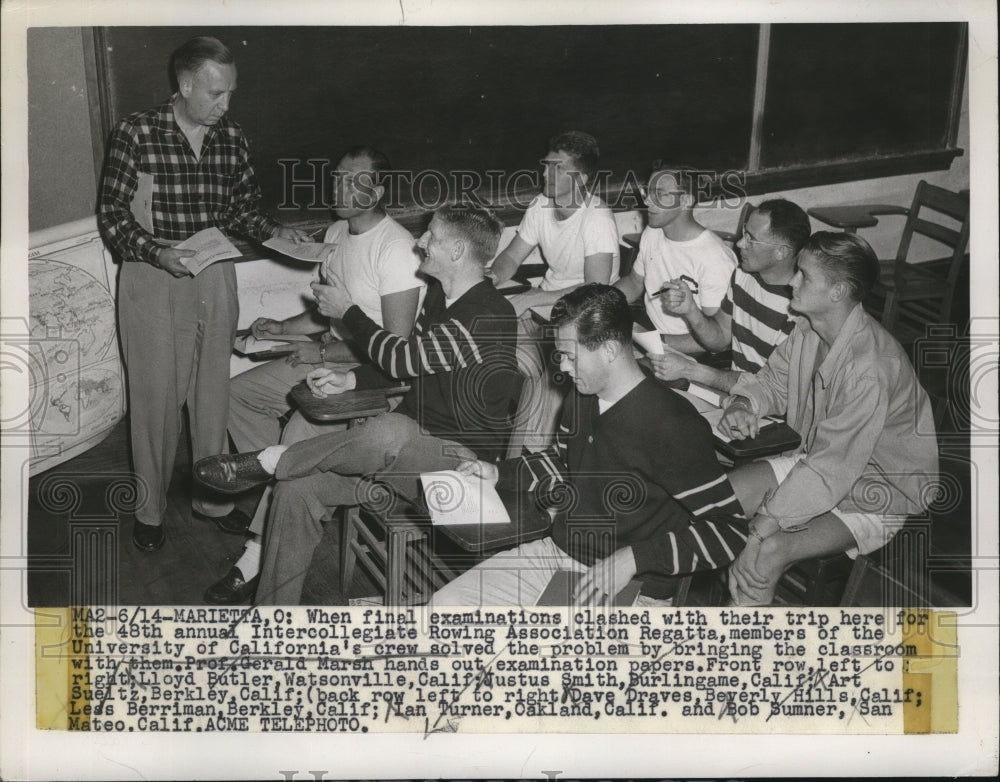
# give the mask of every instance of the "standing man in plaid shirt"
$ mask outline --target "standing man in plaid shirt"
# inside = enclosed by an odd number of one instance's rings
[[[145,502],[137,509],[132,540],[140,550],[155,551],[164,543],[163,521],[180,426],[180,408],[187,403],[194,459],[227,450],[229,360],[239,314],[235,270],[231,261],[217,262],[193,277],[182,261],[194,253],[171,246],[212,226],[260,241],[276,236],[302,241],[306,236],[298,230],[280,226],[259,212],[260,192],[250,161],[248,145],[239,126],[225,115],[238,78],[232,53],[217,38],[197,37],[180,46],[171,58],[179,90],[163,105],[121,119],[112,133],[100,194],[99,223],[105,240],[123,260],[119,283],[119,326],[128,380],[133,464]],[[151,179],[150,208],[133,210],[133,202],[141,185],[148,187]],[[212,503],[196,498],[193,503],[195,514],[214,516]]]

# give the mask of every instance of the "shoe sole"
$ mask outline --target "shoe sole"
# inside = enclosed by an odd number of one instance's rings
[[[219,530],[227,534],[236,535],[247,535],[249,527],[253,520],[248,518],[246,526],[239,528],[230,528],[224,525],[223,520],[229,516],[214,517],[208,516],[197,511],[192,510],[192,516],[196,519],[203,522],[214,523]]]

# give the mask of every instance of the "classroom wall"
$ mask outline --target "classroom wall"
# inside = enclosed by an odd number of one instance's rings
[[[29,224],[32,231],[94,214],[97,176],[94,165],[88,102],[97,98],[88,94],[85,75],[82,43],[84,31],[79,28],[34,28],[29,30],[28,64],[29,80]],[[772,193],[753,197],[755,203],[773,196],[782,196],[795,201],[805,208],[829,204],[878,203],[908,204],[921,178],[954,190],[970,187],[970,144],[968,76],[967,72],[957,144],[966,153],[955,159],[949,170],[859,181]],[[893,254],[903,218],[889,216],[881,218],[878,227],[861,232],[882,256]],[[738,216],[739,204],[713,204],[698,210],[698,217],[707,227],[733,230]],[[919,245],[914,248],[919,258],[932,251]],[[815,229],[824,227],[814,222]]]
[[[28,122],[29,188],[29,229],[33,231],[79,219],[94,213],[96,202],[96,178],[89,110],[91,97],[88,93],[84,61],[83,32],[80,28],[48,28],[29,28],[27,65],[29,106]]]

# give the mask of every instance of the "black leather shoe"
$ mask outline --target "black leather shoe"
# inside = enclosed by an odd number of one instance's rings
[[[241,603],[252,597],[256,589],[259,579],[259,574],[249,581],[245,581],[239,567],[233,566],[224,577],[209,587],[204,594],[203,598],[206,603],[216,605],[229,605]]]
[[[192,510],[193,517],[201,521],[210,522],[215,523],[221,531],[230,534],[245,534],[252,521],[251,517],[238,508],[234,508],[229,514],[223,516],[215,517],[209,516],[194,510]]]
[[[194,476],[201,484],[223,494],[238,494],[271,480],[272,476],[264,470],[257,458],[260,451],[238,454],[225,454],[207,457],[200,460],[194,465]]]
[[[162,525],[156,526],[143,523],[135,520],[133,525],[132,540],[133,544],[140,550],[148,552],[152,552],[159,549],[163,546],[165,539],[165,532]]]

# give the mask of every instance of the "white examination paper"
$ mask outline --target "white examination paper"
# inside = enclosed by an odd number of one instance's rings
[[[656,330],[646,331],[640,331],[633,327],[632,339],[647,355],[663,355],[664,349],[660,332]]]
[[[259,339],[250,334],[235,338],[234,350],[243,355],[250,355],[271,350],[287,347],[290,343],[310,341],[310,337],[306,335],[289,335],[274,339]]]
[[[206,267],[216,262],[241,256],[240,252],[218,228],[212,227],[198,232],[175,246],[176,249],[195,250],[196,256],[182,259],[182,263],[196,276]]]
[[[336,243],[305,242],[299,243],[279,237],[274,237],[263,242],[263,246],[278,252],[294,259],[311,263],[321,263],[326,261],[329,255],[336,247]]]
[[[510,517],[494,486],[490,483],[476,476],[464,476],[455,470],[421,473],[426,504],[430,513],[432,525],[490,524],[501,524],[510,522]]]

